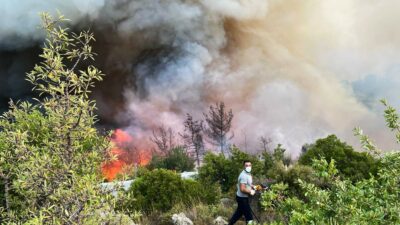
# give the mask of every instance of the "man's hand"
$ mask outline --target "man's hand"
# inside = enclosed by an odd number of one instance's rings
[[[254,196],[255,194],[255,190],[251,190],[250,193],[251,196]]]
[[[263,189],[261,185],[256,185],[252,188],[257,191],[261,191]]]

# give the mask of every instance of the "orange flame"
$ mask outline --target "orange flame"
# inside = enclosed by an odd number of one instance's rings
[[[120,129],[116,129],[113,134],[111,139],[114,143],[118,144],[118,143],[122,144],[123,143],[132,142],[133,140],[133,138],[126,132]]]
[[[133,141],[133,137],[128,133],[120,129],[116,129],[111,137],[111,141],[114,145],[110,152],[111,155],[116,157],[116,159],[103,163],[101,168],[104,177],[109,181],[111,181],[115,179],[117,175],[126,172],[125,168],[136,164],[142,166],[147,165],[151,157],[150,152],[142,149],[137,149]]]

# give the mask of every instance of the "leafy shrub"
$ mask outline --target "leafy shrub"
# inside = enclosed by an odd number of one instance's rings
[[[239,172],[243,170],[243,161],[248,160],[252,163],[252,170],[251,174],[254,176],[258,176],[262,174],[263,170],[263,164],[255,155],[251,155],[245,152],[241,151],[238,147],[234,146],[230,149],[231,153],[230,161],[232,161],[233,167],[238,168]],[[236,174],[236,179],[237,177],[240,174]]]
[[[365,152],[358,152],[354,151],[352,147],[341,141],[334,135],[329,135],[328,137],[321,139],[317,140],[315,144],[299,158],[299,163],[305,165],[312,165],[313,159],[318,159],[325,158],[328,162],[333,159],[336,163],[337,168],[339,171],[339,175],[348,178],[353,181],[357,181],[365,178],[369,178],[371,173],[376,175],[378,162],[373,157],[369,155]]]
[[[325,159],[319,160],[314,160],[314,166],[319,177],[329,180],[331,185],[328,189],[319,187],[314,184],[300,181],[301,188],[304,189],[307,199],[303,202],[295,197],[282,198],[278,202],[276,198],[271,198],[270,194],[264,193],[263,204],[267,206],[271,206],[271,202],[279,203],[274,205],[283,217],[289,218],[289,224],[327,224],[333,222],[340,224],[399,224],[400,220],[398,200],[400,196],[400,190],[399,185],[400,179],[397,174],[400,172],[400,153],[387,154],[383,159],[384,166],[380,169],[377,176],[354,183],[348,180],[340,180],[337,176],[337,171],[332,160],[330,164]]]
[[[222,191],[226,192],[231,187],[235,184],[236,178],[238,174],[238,169],[231,166],[231,162],[227,159],[221,154],[217,155],[212,153],[207,153],[204,158],[204,162],[203,166],[199,170],[199,177],[201,180],[213,183],[218,183],[221,187]]]
[[[218,200],[219,193],[219,189],[214,186],[203,185],[202,183],[192,180],[182,180],[179,174],[163,169],[156,169],[145,174],[134,181],[127,193],[127,198],[121,207],[132,211],[137,210],[142,210],[148,213],[154,210],[159,210],[164,212],[170,210],[175,204],[182,204],[189,206],[197,202],[203,202],[211,204]]]
[[[148,166],[149,169],[163,168],[164,169],[174,170],[180,172],[186,171],[190,171],[194,169],[194,163],[195,161],[186,154],[185,150],[181,147],[178,147],[173,149],[168,153],[166,157],[158,156],[159,155],[154,155]]]
[[[276,183],[283,183],[288,185],[287,190],[288,194],[296,196],[302,198],[304,194],[299,184],[298,179],[312,183],[316,183],[320,184],[321,183],[317,178],[314,173],[313,169],[309,166],[302,165],[296,164],[290,167],[285,167],[282,162],[278,162],[268,171],[267,176],[268,178],[272,178]]]
[[[262,154],[264,165],[264,169],[263,167],[264,171],[263,170],[264,174],[267,174],[270,169],[273,168],[275,161],[272,154],[268,152],[263,152]]]
[[[226,158],[220,154],[218,155],[211,153],[206,154],[203,166],[199,170],[199,178],[203,181],[214,183],[218,183],[220,185],[223,192],[227,192],[235,187],[238,177],[240,173],[243,169],[243,160],[250,160],[252,163],[252,174],[256,176],[262,174],[263,168],[263,164],[258,160],[256,156],[253,156],[241,151],[236,147],[231,148],[231,158]]]
[[[273,152],[264,151],[262,154],[263,159],[264,167],[263,166],[265,176],[266,175],[271,175],[271,172],[268,170],[274,169],[274,170],[278,169],[275,167],[285,166],[289,166],[292,162],[291,158],[290,157],[285,155],[284,152],[285,154],[286,149],[282,148],[282,144],[278,144],[274,150],[273,151]]]

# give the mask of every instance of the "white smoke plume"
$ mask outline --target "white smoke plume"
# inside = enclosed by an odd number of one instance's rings
[[[400,94],[398,90],[388,91],[384,88],[397,79],[394,72],[400,61],[396,55],[400,48],[400,32],[397,28],[399,2],[394,0],[366,2],[359,0],[334,0],[301,2],[294,0],[143,0],[93,1],[23,1],[17,4],[9,1],[0,16],[0,49],[19,49],[32,45],[43,37],[37,27],[39,22],[38,12],[59,10],[79,26],[89,24],[94,30],[98,39],[95,50],[99,52],[99,65],[107,75],[106,82],[98,86],[95,95],[99,103],[100,114],[104,119],[124,126],[138,138],[147,141],[152,129],[161,123],[180,131],[186,113],[191,113],[199,120],[210,104],[221,101],[233,109],[235,137],[233,142],[254,152],[258,147],[257,139],[262,135],[273,138],[274,144],[282,143],[294,157],[298,155],[302,144],[312,142],[333,132],[354,146],[358,140],[352,135],[352,127],[361,126],[385,149],[394,148],[393,138],[385,129],[380,107],[370,103],[382,97],[393,99]],[[7,78],[7,72],[3,72],[0,79]]]

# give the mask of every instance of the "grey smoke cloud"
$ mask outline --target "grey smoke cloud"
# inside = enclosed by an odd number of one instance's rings
[[[59,10],[77,26],[88,23],[94,28],[99,40],[95,47],[100,50],[99,65],[106,73],[112,82],[99,86],[95,93],[100,106],[100,114],[125,126],[145,145],[155,125],[162,123],[180,131],[184,115],[188,112],[199,118],[209,105],[217,101],[224,101],[234,112],[235,143],[243,146],[245,133],[248,147],[253,150],[258,146],[257,140],[260,135],[272,137],[274,144],[282,143],[294,157],[299,153],[302,144],[311,142],[333,132],[352,144],[357,144],[357,139],[352,136],[352,127],[363,126],[383,148],[392,148],[391,137],[384,129],[384,122],[376,105],[365,104],[381,96],[395,99],[396,92],[389,92],[397,74],[386,71],[399,63],[396,54],[400,47],[400,33],[396,27],[399,16],[395,9],[400,4],[396,1],[368,2],[357,0],[336,0],[299,2],[294,0],[221,0],[217,1],[205,0],[91,0],[87,1],[23,1],[19,4],[8,1],[0,13],[0,49],[16,50],[34,45],[43,38],[41,32],[36,28],[39,24],[38,12]],[[2,65],[1,80],[12,80],[13,74],[10,69],[20,62],[16,60]],[[123,96],[122,100],[113,98],[115,92]],[[376,79],[369,79],[367,74],[376,74]],[[376,87],[383,77],[382,88]],[[24,89],[20,84],[16,90]]]
[[[0,24],[0,48],[12,49],[21,48],[33,45],[38,41],[41,41],[44,37],[42,32],[38,29],[40,25],[40,19],[39,14],[42,12],[48,12],[56,15],[57,10],[68,16],[69,19],[74,23],[79,23],[82,18],[86,17],[90,19],[95,19],[98,15],[100,9],[104,4],[104,0],[87,0],[83,1],[75,0],[68,1],[58,0],[43,0],[39,1],[33,0],[25,0],[19,1],[3,0],[1,3],[0,13],[1,17]]]

